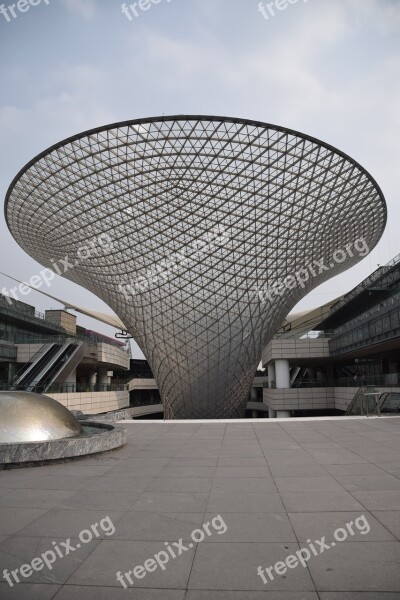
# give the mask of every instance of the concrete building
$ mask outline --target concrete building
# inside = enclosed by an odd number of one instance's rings
[[[317,310],[288,321],[275,338],[269,342],[263,353],[263,366],[268,369],[269,381],[264,389],[263,400],[269,410],[270,417],[310,414],[333,414],[375,412],[375,399],[384,412],[398,412],[400,404],[400,255],[386,265],[381,266],[370,276],[342,298]]]
[[[9,389],[22,390],[44,393],[54,398],[71,410],[79,410],[88,415],[116,410],[129,406],[129,394],[127,386],[122,383],[113,381],[113,374],[115,369],[128,371],[130,356],[127,346],[123,343],[93,331],[88,330],[76,324],[76,316],[64,310],[49,310],[42,314],[37,312],[33,306],[0,295],[0,389]]]

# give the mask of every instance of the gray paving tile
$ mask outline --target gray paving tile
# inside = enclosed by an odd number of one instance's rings
[[[209,457],[213,458],[218,452],[215,450],[217,449],[204,447],[198,449],[191,446],[187,446],[189,447],[183,449],[176,453],[175,458],[180,458],[185,457],[183,458],[200,457]],[[205,442],[205,446],[207,445]]]
[[[384,526],[383,527],[375,517],[366,511],[361,512],[319,512],[289,513],[289,517],[297,538],[300,542],[304,542],[308,539],[314,540],[321,539],[324,535],[327,541],[334,540],[333,533],[339,528],[344,528],[348,533],[347,542],[368,540],[369,541],[395,541],[395,539]],[[345,526],[353,521],[353,526],[349,529]],[[352,530],[355,535],[350,535]]]
[[[64,548],[60,542],[65,542],[65,538],[55,538],[11,536],[0,546],[0,564],[11,572],[12,570],[19,569],[22,565],[30,563],[35,558],[41,557],[42,554],[51,550],[55,558],[55,562],[51,566],[51,570],[43,563],[40,571],[33,571],[26,583],[43,583],[60,584],[65,582],[75,570],[97,546],[101,542],[95,537],[90,543],[84,544],[80,543],[79,539],[71,538],[70,543],[76,550],[58,559],[54,549],[53,541],[55,541],[62,552],[64,552]],[[17,576],[23,583],[26,578]]]
[[[88,509],[84,510],[58,510],[54,509],[46,512],[42,511],[36,511],[42,514],[37,518],[19,530],[17,535],[39,537],[45,537],[49,536],[66,538],[71,537],[77,537],[82,530],[90,528],[92,524],[99,523],[108,516],[114,526],[118,527],[117,524],[124,512],[109,511]],[[99,526],[99,538],[107,537],[108,528],[107,521],[103,521],[104,532]]]
[[[281,497],[287,512],[308,512],[313,511],[317,512],[324,511],[354,511],[358,510],[362,511],[364,507],[358,502],[346,491],[301,491],[297,492],[281,492]]]
[[[91,554],[68,580],[68,584],[106,586],[121,588],[116,576],[117,571],[124,573],[133,570],[135,566],[143,565],[145,561],[152,558],[161,551],[165,552],[165,546],[159,542],[139,542],[115,540],[109,539],[100,543]],[[174,559],[170,559],[163,571],[159,566],[154,572],[149,572],[141,579],[133,578],[135,588],[150,588],[185,589],[191,569],[195,548],[193,547]]]
[[[212,490],[207,507],[207,512],[221,513],[230,512],[232,513],[241,512],[249,513],[254,512],[260,513],[265,512],[285,512],[285,510],[278,493],[272,492],[251,492],[247,493],[239,492],[232,493],[231,491],[217,490]]]
[[[400,466],[399,462],[391,462],[383,461],[379,463],[378,462],[377,466],[390,473],[398,477],[400,477]]]
[[[190,589],[205,589],[232,591],[244,590],[249,591],[265,591],[265,585],[257,573],[257,566],[268,567],[296,552],[299,548],[298,544],[288,543],[244,543],[216,544],[204,543],[198,545],[188,587]],[[268,583],[268,590],[309,591],[314,591],[315,589],[307,570],[302,568],[288,570],[285,576],[278,576],[272,581]]]
[[[28,487],[30,483],[34,482],[41,470],[37,468],[19,468],[21,469],[1,470],[0,473],[0,489],[9,488]]]
[[[346,489],[350,491],[367,490],[400,490],[400,479],[399,479],[389,474],[384,474],[380,475],[338,475],[336,477],[340,484]]]
[[[18,584],[14,583],[12,588],[8,583],[0,582],[0,598],[3,600],[51,600],[56,592],[60,589],[60,585],[50,584],[42,584],[20,583]]]
[[[155,449],[154,446],[150,449],[142,450],[135,453],[135,458],[146,458],[144,459],[153,458],[159,458],[163,460],[167,458],[172,459],[176,454],[177,448],[163,448]]]
[[[343,490],[342,486],[332,477],[291,477],[275,478],[275,482],[277,487],[280,492],[287,491],[328,491]]]
[[[181,493],[151,492],[145,492],[140,495],[138,499],[129,510],[131,511],[162,512],[175,512],[179,511],[188,512],[205,512],[208,497],[208,493],[194,492]]]
[[[306,450],[324,450],[337,449],[341,449],[341,445],[335,442],[331,441],[331,442],[327,441],[323,442],[322,441],[316,442],[308,441],[311,438],[305,438],[307,441],[302,441],[300,445],[300,446]]]
[[[147,541],[158,541],[163,543],[168,540],[175,541],[181,538],[188,539],[194,529],[201,527],[203,523],[207,521],[203,512],[196,513],[184,512],[148,512],[138,511],[136,512],[128,512],[118,521],[113,539],[138,541],[142,540]]]
[[[213,477],[216,470],[215,466],[208,467],[204,466],[198,466],[186,465],[184,466],[167,466],[162,472],[162,477],[187,477],[191,478],[196,477]]]
[[[387,511],[394,510],[398,510],[400,506],[400,490],[377,490],[373,491],[356,491],[352,492],[353,496],[366,508],[371,511],[378,510]]]
[[[399,600],[400,594],[397,592],[392,593],[388,592],[379,592],[376,591],[372,592],[324,592],[320,593],[320,600]]]
[[[234,466],[230,467],[226,466],[217,466],[215,473],[215,477],[222,477],[237,478],[242,477],[249,478],[260,478],[271,477],[271,473],[268,467],[266,466]]]
[[[94,476],[100,476],[110,471],[113,467],[113,465],[86,465],[80,461],[80,458],[69,462],[47,465],[28,469],[37,476],[46,475],[82,477],[88,478]]]
[[[281,449],[269,449],[264,452],[269,466],[276,465],[315,465],[319,463],[307,452],[303,450],[287,449],[289,450]]]
[[[244,591],[238,592],[228,591],[211,591],[189,590],[184,600],[318,600],[318,595],[314,592],[293,592],[287,591],[283,592],[273,591],[258,592]]]
[[[400,544],[396,542],[365,542],[345,543],[338,545],[309,561],[308,567],[318,590],[323,591],[333,591],[338,592],[343,591],[372,592],[376,593],[383,591],[399,592],[400,588]]]
[[[177,477],[173,478],[169,477],[158,477],[153,479],[147,490],[149,492],[209,492],[213,483],[213,479],[204,477],[197,478],[193,477]]]
[[[153,479],[153,477],[142,477],[136,474],[118,473],[119,474],[109,473],[101,477],[95,477],[91,478],[86,488],[93,492],[100,490],[108,490],[128,492],[141,492],[146,490]]]
[[[160,589],[137,589],[133,588],[123,589],[122,585],[120,589],[113,587],[83,586],[64,585],[58,594],[54,598],[54,600],[111,600],[122,600],[126,599],[143,600],[183,600],[185,596],[185,591]]]
[[[160,465],[141,465],[134,463],[123,461],[117,466],[112,469],[112,475],[123,475],[127,478],[132,477],[148,478],[152,478],[157,476],[166,469]]]
[[[224,513],[223,518],[227,528],[226,532],[222,534],[214,534],[207,538],[207,543],[254,542],[295,542],[297,541],[290,521],[285,513],[251,513],[241,512],[239,513]],[[204,522],[210,521],[216,514],[209,512],[204,516]]]
[[[134,467],[164,467],[168,465],[172,459],[169,457],[147,457],[131,456],[124,459],[123,463],[119,462],[117,466],[121,466],[122,464]]]
[[[230,477],[216,477],[213,481],[212,490],[222,490],[234,492],[272,492],[277,490],[276,486],[273,479],[269,477],[260,478]]]
[[[215,456],[211,457],[180,457],[171,459],[168,465],[169,467],[182,466],[188,466],[213,467],[218,464],[218,452]]]
[[[365,475],[369,476],[376,475],[381,475],[385,474],[385,471],[379,467],[371,463],[357,463],[355,464],[327,465],[324,465],[324,467],[331,475],[336,476],[342,476],[351,475],[358,476]]]
[[[24,489],[17,489],[19,490],[14,490],[0,498],[0,507],[6,507],[10,508],[14,507],[47,509],[54,508],[58,506],[62,507],[66,501],[76,493],[75,491],[33,489],[28,492]]]
[[[311,456],[320,464],[352,464],[365,463],[370,462],[365,457],[345,449],[341,449],[335,450],[330,448],[325,450],[308,450]]]
[[[6,495],[7,494],[9,494],[12,489],[10,488],[3,487],[5,488],[0,488],[0,498]]]
[[[110,510],[123,511],[130,509],[134,502],[138,499],[142,492],[138,491],[134,492],[130,491],[116,491],[111,489],[109,490],[90,490],[80,491],[75,493],[63,502],[62,509],[69,509],[73,510],[77,509],[92,510],[90,509],[98,510],[102,509],[106,511]]]
[[[47,513],[47,509],[15,508],[8,508],[2,507],[0,510],[0,534],[6,536],[12,535],[21,530],[30,523],[35,521]]]
[[[337,528],[365,514],[372,530],[363,537],[360,533],[311,561],[314,569],[322,568],[317,580],[321,600],[391,600],[400,595],[400,586],[392,593],[379,590],[392,589],[399,546],[394,537],[400,535],[400,468],[397,461],[400,454],[398,427],[384,421],[331,421],[310,423],[265,424],[135,424],[128,428],[128,444],[120,450],[75,461],[42,467],[0,472],[0,505],[11,497],[27,506],[44,502],[51,509],[0,507],[0,541],[2,548],[15,543],[17,559],[28,548],[30,554],[41,543],[77,536],[79,532],[109,515],[117,530],[109,537],[101,531],[104,541],[94,540],[91,554],[73,568],[66,567],[48,584],[40,597],[46,600],[53,581],[68,581],[56,595],[56,600],[87,600],[129,597],[146,600],[260,600],[317,600],[308,571],[299,567],[264,586],[256,571],[258,565],[269,566],[289,555],[291,547],[298,549],[295,533],[303,544],[309,539],[329,538]],[[169,563],[170,573],[148,573],[142,584],[125,591],[115,577],[116,570],[134,568],[136,557],[143,556],[145,560],[165,547],[164,542],[188,539],[191,532],[220,513],[228,528],[222,536],[215,532],[193,550]],[[24,597],[36,599],[42,585],[30,586],[31,581],[19,585]],[[367,546],[355,561],[346,553],[348,545],[358,552],[358,546]],[[193,588],[184,595],[193,554],[195,558],[190,584]],[[143,546],[152,543],[152,554],[143,555]],[[73,570],[78,567],[78,585],[73,585]],[[279,496],[292,511],[289,520]],[[380,573],[374,588],[374,568]],[[280,493],[273,491],[275,484],[272,474],[276,479]],[[359,456],[376,462],[359,462]],[[374,509],[374,515],[369,514],[365,504]],[[0,598],[5,584],[0,584]]]
[[[219,451],[219,456],[224,457],[263,457],[263,452],[259,445],[255,446],[238,445],[230,448],[224,448]]]
[[[50,476],[38,474],[34,479],[29,478],[26,480],[20,479],[19,481],[15,480],[10,487],[14,489],[27,489],[31,490],[35,489],[46,490],[54,490],[77,491],[86,489],[96,477],[90,477],[86,478],[82,477],[66,476],[56,475]]]
[[[224,457],[219,457],[218,462],[218,466],[221,467],[225,466],[230,467],[250,467],[267,466],[266,460],[264,456],[254,457],[230,457],[222,456]]]
[[[376,519],[390,531],[396,538],[400,540],[400,506],[398,511],[389,511],[379,510],[372,513]]]
[[[134,457],[130,457],[123,460],[124,461],[119,461],[109,473],[109,474],[114,474],[119,471],[125,472],[126,471],[139,473],[143,469],[144,471],[153,469],[155,470],[160,469],[164,469],[170,462],[172,458],[156,458],[152,457],[144,458]]]
[[[276,449],[297,450],[301,450],[301,446],[294,441],[293,439],[289,438],[287,440],[275,439],[267,439],[260,441],[260,445],[263,450]]]
[[[299,465],[277,464],[273,464],[269,465],[271,472],[274,477],[326,477],[330,474],[324,468],[316,463],[311,465]]]

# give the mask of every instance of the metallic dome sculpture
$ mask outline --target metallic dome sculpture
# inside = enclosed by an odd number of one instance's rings
[[[82,427],[69,410],[51,397],[35,393],[22,391],[0,392],[0,444],[57,440],[76,436],[82,434]]]
[[[9,229],[20,246],[39,262],[52,270],[68,257],[69,269],[61,274],[102,298],[124,322],[151,365],[164,403],[166,418],[226,418],[243,417],[252,380],[263,349],[294,305],[313,288],[357,263],[362,257],[350,248],[360,238],[372,249],[378,243],[386,224],[386,204],[377,183],[361,166],[345,154],[309,136],[277,126],[252,121],[221,117],[175,116],[127,121],[88,131],[58,143],[35,158],[16,176],[7,193],[5,213]],[[108,245],[98,243],[101,235],[107,235]],[[258,294],[259,290],[275,290],[275,294]],[[93,253],[81,252],[90,243]],[[341,249],[340,261],[331,257]]]

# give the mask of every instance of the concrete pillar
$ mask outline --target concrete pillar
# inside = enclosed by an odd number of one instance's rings
[[[268,416],[271,420],[271,418],[276,418],[276,411],[270,407],[268,407]]]
[[[90,373],[89,378],[89,385],[90,387],[94,387],[96,384],[97,379],[97,375],[96,371],[94,371]]]
[[[291,418],[291,412],[286,410],[277,410],[276,413],[276,418]]]
[[[14,379],[16,371],[15,363],[11,363],[11,361],[8,365],[8,386],[9,384],[10,386]]]
[[[271,388],[273,387],[273,381],[276,385],[276,378],[275,365],[274,363],[270,363],[269,365],[268,363],[268,387]]]
[[[108,384],[108,369],[106,368],[99,368],[98,370],[97,383],[102,387],[100,388],[107,386]]]
[[[276,389],[290,388],[290,376],[289,361],[285,359],[280,359],[275,361],[276,381]]]

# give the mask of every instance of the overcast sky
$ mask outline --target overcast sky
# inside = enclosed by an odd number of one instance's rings
[[[400,0],[293,0],[285,9],[266,19],[258,9],[258,0],[163,0],[129,19],[121,10],[121,2],[114,0],[44,0],[25,12],[0,14],[1,88],[0,126],[0,193],[3,199],[13,177],[27,161],[53,143],[86,129],[118,121],[166,114],[211,114],[255,119],[292,128],[316,137],[339,148],[361,163],[375,178],[383,190],[388,205],[389,217],[387,228],[377,248],[356,267],[316,289],[297,306],[298,310],[317,306],[349,290],[373,271],[400,252],[399,192],[400,188]],[[43,268],[21,250],[9,233],[1,212],[0,221],[0,270],[24,281]],[[103,302],[75,284],[57,276],[48,292],[56,296],[93,309],[110,310]],[[59,307],[34,291],[24,299],[41,310]],[[80,324],[113,336],[115,330],[84,317],[79,317]],[[13,286],[11,281],[0,275],[0,288]],[[140,350],[134,346],[134,355],[140,357]]]

